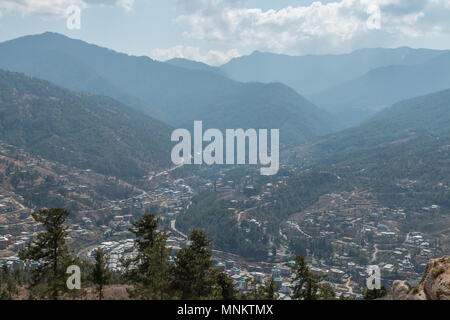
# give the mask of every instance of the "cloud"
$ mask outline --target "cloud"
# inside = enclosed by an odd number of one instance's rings
[[[122,7],[126,10],[131,10],[135,0],[37,0],[0,0],[0,12],[17,12],[26,15],[32,15],[55,16],[65,17],[67,9],[74,4],[82,9],[92,6],[98,5],[117,6]]]
[[[86,7],[86,4],[81,0],[42,0],[38,1],[30,0],[0,0],[0,9],[4,12],[18,12],[25,15],[37,14],[44,15],[54,15],[65,16],[67,8],[71,5],[76,5],[82,8]]]
[[[317,1],[307,6],[287,7],[277,10],[263,10],[259,8],[248,8],[244,0],[178,0],[178,8],[182,11],[177,21],[187,26],[185,37],[215,42],[228,43],[232,46],[246,46],[276,52],[291,53],[338,50],[351,47],[369,38],[378,41],[381,45],[401,39],[423,37],[429,34],[450,33],[450,0],[346,0],[324,3]]]
[[[196,61],[207,63],[207,64],[216,66],[221,65],[229,61],[230,59],[241,56],[241,55],[237,49],[231,49],[225,52],[220,51],[216,50],[210,50],[203,54],[202,55],[200,47],[187,46],[183,46],[179,45],[164,49],[159,48],[152,51],[152,57],[158,60],[163,61],[169,60],[175,58],[183,58]]]
[[[85,3],[90,4],[97,5],[116,6],[122,7],[128,11],[132,10],[134,2],[134,0],[83,0]]]
[[[230,8],[236,8],[243,7],[247,1],[243,0],[177,0],[177,4],[178,8],[186,13],[202,12],[205,14],[207,14]]]

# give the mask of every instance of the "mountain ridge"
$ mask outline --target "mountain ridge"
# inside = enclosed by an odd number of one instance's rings
[[[237,82],[214,72],[206,70],[193,70],[153,60],[147,57],[136,57],[120,53],[78,40],[74,40],[59,34],[46,33],[39,35],[29,36],[13,40],[0,44],[0,66],[48,80],[71,89],[110,96],[174,127],[185,126],[203,118],[215,126],[218,122],[222,127],[236,128],[244,124],[250,128],[278,128],[281,132],[286,131],[287,135],[281,134],[281,139],[283,144],[293,144],[300,143],[312,138],[311,134],[320,135],[335,131],[340,127],[328,113],[287,88],[279,91],[280,84],[263,84],[257,85]],[[267,96],[267,92],[273,92],[269,104],[259,97]],[[85,68],[72,71],[74,61]],[[240,108],[242,96],[246,98],[244,113]],[[292,117],[288,118],[279,116],[289,111]],[[53,68],[54,61],[59,61],[59,69]],[[91,79],[97,86],[88,86]],[[297,108],[296,112],[291,112],[292,108]],[[299,110],[308,111],[301,114]]]
[[[445,89],[450,87],[450,53],[444,53],[422,64],[409,66],[401,66],[401,65],[381,67],[370,71],[362,76],[313,96],[309,97],[311,100],[329,111],[334,110],[335,113],[341,113],[345,116],[351,117],[352,110],[366,110],[367,115],[361,119],[367,118],[378,110],[382,109],[398,101],[406,99],[420,96]],[[357,122],[349,120],[351,124]]]
[[[126,178],[139,177],[155,169],[169,166],[169,147],[170,127],[126,106],[108,97],[81,93],[75,93],[39,79],[29,77],[22,74],[0,70],[0,129],[2,140],[37,155],[82,169],[91,169],[100,173]]]
[[[358,77],[378,67],[402,64],[407,65],[419,64],[448,51],[443,50],[419,49],[414,49],[407,47],[401,47],[392,49],[378,48],[369,48],[361,49],[345,54],[312,55],[294,56],[256,51],[249,55],[233,59],[220,67],[232,78],[241,81],[282,82],[293,88],[298,92],[309,96]]]

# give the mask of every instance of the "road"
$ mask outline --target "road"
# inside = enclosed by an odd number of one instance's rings
[[[380,252],[387,252],[390,250],[382,250],[378,249],[378,245],[376,243],[374,246],[375,250],[373,254],[372,255],[371,261],[370,261],[371,263],[375,262],[377,258],[377,254]]]
[[[349,292],[349,294],[352,294],[353,296],[353,289],[350,285],[352,276],[351,278],[351,275],[347,280],[346,284],[345,285]]]
[[[372,263],[376,261],[376,258],[379,251],[378,249],[378,245],[376,243],[374,246],[375,249],[372,255],[371,261],[370,262]]]
[[[183,166],[185,164],[180,164],[182,165],[178,165],[170,169],[161,171],[149,177],[150,182],[153,178],[161,176],[161,175],[166,173],[171,172]]]
[[[170,225],[171,229],[182,236],[183,237],[187,239],[189,237],[180,231],[178,230],[177,230],[175,225],[176,223],[176,219],[172,219],[174,220],[171,220]]]
[[[81,257],[83,256],[87,257],[87,252],[90,251],[99,246],[99,244],[95,244],[84,248],[79,251],[78,252],[76,255],[77,257]]]
[[[303,231],[299,226],[298,224],[295,224],[295,227],[297,230],[308,238],[312,238],[313,237]]]

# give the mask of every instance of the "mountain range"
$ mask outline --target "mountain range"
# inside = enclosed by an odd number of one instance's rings
[[[18,72],[44,79],[69,89],[110,96],[174,127],[192,126],[194,120],[203,120],[207,126],[223,128],[279,128],[282,144],[291,145],[303,142],[314,136],[333,132],[339,129],[339,124],[326,112],[283,84],[277,83],[262,84],[237,82],[226,77],[216,70],[204,65],[183,60],[173,60],[166,63],[153,60],[147,57],[130,56],[53,33],[45,33],[40,35],[28,36],[5,42],[0,44],[0,68]]]
[[[445,53],[422,64],[406,66],[399,65],[377,68],[353,80],[310,97],[314,102],[328,110],[339,110],[347,119],[348,123],[352,124],[357,123],[359,119],[364,119],[378,111],[389,106],[398,101],[450,88],[450,53]],[[358,116],[362,113],[362,117]],[[341,115],[340,119],[344,119]]]
[[[369,120],[358,126],[341,131],[337,133],[326,136],[318,145],[320,149],[329,153],[342,152],[354,149],[358,150],[402,142],[420,134],[430,134],[438,136],[445,136],[450,135],[450,90],[442,91],[398,102],[392,106],[381,111]]]
[[[265,82],[278,81],[289,85],[317,105],[333,114],[346,127],[356,125],[368,119],[378,111],[383,109],[398,101],[445,89],[450,87],[450,52],[446,51],[423,49],[414,49],[404,47],[395,49],[361,49],[349,54],[331,55],[290,56],[267,53],[255,52],[251,55],[233,59],[221,67],[231,78],[241,81],[258,81]]]
[[[97,172],[124,178],[140,177],[159,167],[169,167],[170,141],[170,127],[165,124],[108,97],[82,93],[76,93],[56,86],[48,82],[16,73],[0,70],[0,136],[3,141],[24,149],[33,154],[55,161],[82,169],[91,169]]]
[[[399,102],[379,113],[370,120],[356,127],[323,137],[313,143],[309,153],[313,160],[311,168],[321,171],[331,172],[339,176],[353,187],[366,188],[378,193],[379,199],[389,207],[418,208],[435,204],[443,207],[450,208],[450,178],[450,89],[435,93]]]
[[[250,81],[271,82],[275,81],[284,83],[305,95],[312,95],[354,79],[376,68],[398,65],[410,66],[423,63],[439,56],[446,51],[423,49],[414,49],[403,47],[395,49],[373,48],[361,49],[348,54],[292,56],[256,51],[250,55],[232,59],[221,67],[230,77],[236,80],[245,82]]]
[[[363,49],[347,55],[293,57],[256,52],[249,56],[234,59],[220,68],[184,59],[177,59],[161,62],[145,57],[130,56],[53,33],[45,33],[40,35],[28,36],[5,42],[0,44],[0,67],[47,80],[73,91],[57,89],[77,99],[78,108],[86,101],[96,109],[110,105],[126,115],[122,125],[135,131],[127,133],[126,137],[138,137],[137,149],[131,146],[134,141],[127,141],[123,151],[131,157],[124,160],[135,164],[126,166],[136,174],[143,174],[153,160],[146,152],[151,152],[156,167],[168,158],[170,128],[181,126],[190,128],[194,120],[203,120],[204,127],[229,128],[280,128],[282,145],[291,147],[313,141],[314,154],[326,158],[338,157],[346,152],[363,150],[409,140],[418,135],[438,134],[444,137],[449,126],[448,112],[449,90],[394,103],[402,99],[450,87],[450,72],[446,72],[450,65],[450,53],[446,51],[409,49]],[[230,79],[249,80],[255,79],[263,81],[272,76],[285,82],[296,81],[295,89],[304,84],[306,92],[312,92],[342,82],[339,86],[311,97],[329,109],[330,113],[318,107],[293,89],[282,83],[241,82]],[[340,118],[348,112],[356,119],[344,118],[348,122],[362,122],[365,105],[369,100],[374,105],[382,105],[384,110],[357,126],[337,133],[340,125],[336,118]],[[29,142],[19,126],[18,131],[5,132],[5,136],[11,143],[38,149],[38,145]],[[36,86],[37,80],[13,73],[3,72],[3,78],[18,83],[17,76],[30,85],[25,88]],[[106,118],[104,122],[98,120],[98,125],[113,129],[119,119]],[[117,147],[109,141],[116,139],[110,131],[110,136],[97,134],[110,149]],[[60,115],[59,123],[78,120],[65,113],[55,113]],[[128,175],[119,170],[121,157],[117,157],[118,163],[110,166],[116,168],[111,171],[121,175]],[[19,113],[23,127],[29,126],[28,118]],[[19,109],[21,99],[7,102]],[[71,145],[80,146],[87,140],[83,137],[82,141],[74,140]],[[305,73],[295,73],[296,68],[304,69]],[[335,104],[331,108],[325,101],[331,101]],[[50,96],[45,89],[41,94]],[[54,110],[47,110],[48,114],[54,114]],[[43,131],[45,137],[53,135]],[[106,173],[101,165],[99,172]],[[22,95],[27,96],[28,92],[23,90]],[[139,118],[138,126],[133,122]],[[305,75],[311,75],[310,82]],[[65,137],[62,132],[57,137]],[[88,165],[78,162],[82,167]]]

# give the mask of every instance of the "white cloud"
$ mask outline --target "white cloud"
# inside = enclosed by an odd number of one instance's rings
[[[182,12],[176,21],[186,24],[185,36],[202,40],[222,42],[228,43],[232,46],[246,46],[271,51],[287,53],[297,53],[307,51],[330,51],[351,47],[356,43],[372,38],[382,45],[400,38],[410,38],[425,37],[431,33],[441,33],[450,34],[450,0],[344,0],[327,3],[315,2],[308,6],[288,7],[277,10],[264,11],[259,8],[248,8],[243,0],[179,0],[178,4]]]
[[[86,3],[89,4],[93,4],[93,5],[97,4],[111,6],[117,6],[122,7],[128,11],[132,9],[133,8],[134,0],[82,0]]]
[[[152,57],[160,61],[164,61],[175,58],[183,58],[187,59],[206,63],[210,65],[216,66],[221,65],[229,61],[230,59],[241,56],[241,55],[237,49],[232,49],[225,52],[220,51],[216,50],[210,50],[203,54],[202,53],[200,47],[187,46],[183,46],[179,45],[164,49],[159,48],[152,51]]]
[[[0,0],[0,12],[18,12],[25,15],[37,14],[38,15],[48,15],[65,17],[67,8],[73,5],[78,6],[83,9],[91,6],[98,5],[117,6],[122,7],[126,10],[131,10],[134,2],[134,0],[37,0]]]
[[[65,16],[67,8],[71,5],[76,5],[83,8],[87,5],[81,0],[42,0],[38,1],[28,0],[0,0],[0,9],[4,12],[18,12],[25,15],[35,14],[48,15],[52,15]]]

